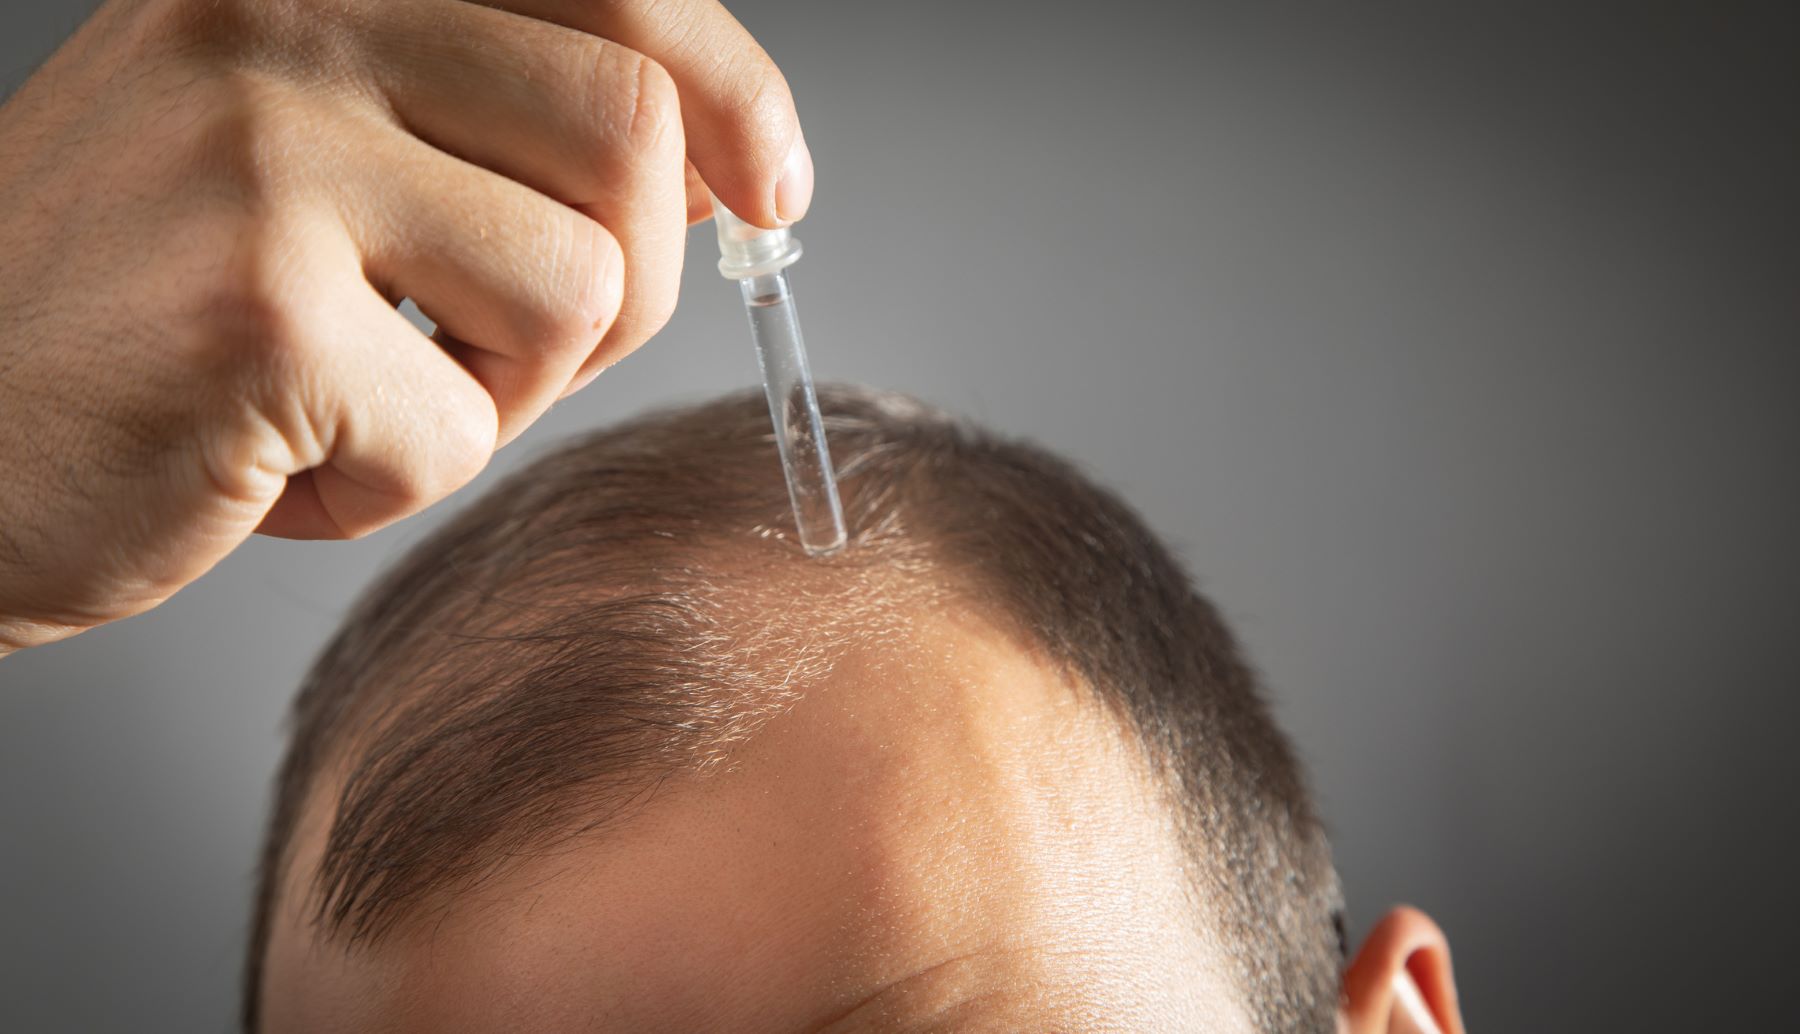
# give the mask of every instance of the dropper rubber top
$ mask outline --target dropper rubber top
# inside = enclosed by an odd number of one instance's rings
[[[802,245],[787,228],[766,229],[744,221],[713,196],[712,203],[721,257],[718,264],[721,274],[728,279],[739,280],[784,270],[802,255]]]

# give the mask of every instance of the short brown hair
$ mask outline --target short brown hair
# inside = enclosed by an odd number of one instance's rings
[[[849,549],[820,568],[801,565],[763,400],[749,393],[651,415],[578,440],[516,473],[421,544],[361,599],[300,689],[264,852],[246,980],[244,1024],[255,1029],[263,953],[289,842],[303,803],[330,764],[346,773],[316,885],[319,921],[346,941],[375,940],[426,899],[493,870],[509,856],[606,823],[664,774],[717,759],[781,704],[779,686],[806,681],[821,649],[772,640],[746,645],[723,602],[776,567],[805,567],[823,580],[945,586],[981,602],[1025,644],[1074,675],[1133,731],[1167,784],[1209,912],[1261,1031],[1332,1031],[1342,946],[1339,890],[1326,842],[1295,761],[1229,631],[1171,553],[1126,505],[1050,453],[987,433],[902,395],[831,386],[820,395],[853,535]],[[724,570],[700,558],[729,555],[737,566]]]

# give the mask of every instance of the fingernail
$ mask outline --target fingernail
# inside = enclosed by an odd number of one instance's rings
[[[777,217],[783,224],[794,222],[804,216],[810,203],[814,185],[814,169],[812,159],[803,135],[798,135],[783,165],[782,172],[775,189],[775,209]]]

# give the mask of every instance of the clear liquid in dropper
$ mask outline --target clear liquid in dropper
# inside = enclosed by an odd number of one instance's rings
[[[842,548],[846,539],[844,519],[786,270],[740,280],[801,544],[809,554],[824,555]]]

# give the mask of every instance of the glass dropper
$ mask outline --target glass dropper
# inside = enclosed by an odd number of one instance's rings
[[[719,270],[725,277],[739,282],[753,337],[800,542],[810,556],[825,556],[844,548],[847,536],[843,513],[787,271],[802,252],[801,245],[786,228],[767,230],[743,221],[713,197],[713,207],[721,255]]]

